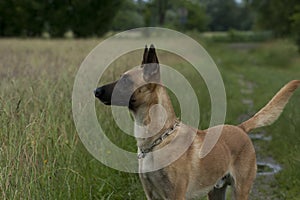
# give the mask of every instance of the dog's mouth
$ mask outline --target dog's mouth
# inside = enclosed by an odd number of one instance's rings
[[[111,101],[107,100],[103,100],[97,97],[97,100],[98,98],[100,102],[106,105],[111,105]]]
[[[109,101],[103,101],[99,100],[104,104],[107,105],[111,105],[111,102]]]
[[[116,100],[111,100],[110,98],[110,100],[99,97],[95,97],[97,98],[104,104],[108,106],[112,105],[119,106],[125,106],[129,107],[133,106],[136,101],[135,99],[130,99],[129,103],[128,101]]]

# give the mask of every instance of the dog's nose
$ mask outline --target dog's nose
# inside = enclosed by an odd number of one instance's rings
[[[94,90],[95,97],[99,98],[100,97],[105,93],[105,89],[104,91],[103,87],[100,87]]]

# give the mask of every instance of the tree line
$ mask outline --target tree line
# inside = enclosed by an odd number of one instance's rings
[[[110,30],[119,31],[144,26],[160,26],[184,31],[186,30],[209,31],[226,31],[231,29],[242,30],[272,30],[276,36],[290,36],[294,37],[300,46],[300,0],[241,0],[238,2],[235,0],[87,0],[85,1],[79,0],[6,0],[0,2],[0,36],[21,36],[38,37],[46,32],[52,37],[63,37],[67,31],[72,31],[76,37],[80,37],[101,36]]]
[[[64,33],[70,30],[73,31],[76,36],[81,37],[85,37],[93,35],[103,35],[110,27],[110,25],[116,13],[122,4],[122,0],[89,0],[85,1],[79,0],[4,0],[0,2],[0,35],[3,36],[31,36],[29,37],[40,36],[44,31],[55,37],[62,37]]]

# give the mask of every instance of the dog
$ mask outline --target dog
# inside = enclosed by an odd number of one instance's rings
[[[236,126],[232,125],[221,125],[204,130],[198,130],[183,123],[178,120],[173,109],[172,104],[165,88],[161,83],[159,63],[155,48],[152,44],[149,48],[145,47],[141,66],[132,69],[126,72],[116,81],[98,88],[94,92],[95,96],[106,105],[127,106],[133,115],[135,123],[135,128],[134,133],[137,139],[139,166],[140,171],[139,176],[148,200],[160,199],[173,200],[193,199],[204,195],[208,195],[208,199],[213,200],[225,199],[226,188],[229,184],[232,188],[234,199],[240,200],[244,200],[248,199],[256,174],[257,167],[256,162],[255,150],[251,141],[247,134],[254,129],[272,124],[281,114],[290,97],[300,84],[300,80],[293,80],[288,83],[271,99],[269,103],[258,112],[250,119]],[[189,139],[189,133],[195,133],[188,148],[175,160],[168,165],[156,170],[151,171],[143,170],[150,166],[162,162],[158,155],[153,153],[162,149],[167,146],[173,146],[175,149],[180,148],[182,142]],[[210,134],[214,134],[217,130],[221,130],[221,134],[216,143],[207,155],[200,157],[200,154],[204,145],[205,137]],[[166,156],[172,156],[170,153]],[[178,141],[173,143],[174,140]]]

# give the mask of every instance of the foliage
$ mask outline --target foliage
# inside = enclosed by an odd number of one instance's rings
[[[232,29],[231,29],[227,32],[215,32],[215,33],[210,35],[209,38],[211,40],[217,42],[258,42],[267,41],[273,38],[272,32],[268,31],[239,31]]]
[[[188,30],[191,30],[202,31],[206,30],[207,21],[207,17],[206,17],[204,8],[202,5],[189,2],[190,1],[187,1],[183,3],[186,8],[188,13],[187,16],[187,20],[185,25],[184,23],[184,28]]]
[[[296,6],[296,12],[292,15],[291,20],[292,18],[292,29],[293,35],[295,39],[296,43],[298,47],[298,51],[300,52],[300,6],[299,4],[297,8]]]
[[[251,29],[253,20],[253,13],[247,3],[238,3],[234,0],[149,0],[91,0],[87,1],[75,0],[51,0],[47,1],[31,0],[20,0],[16,1],[10,0],[5,1],[0,1],[0,36],[22,36],[37,37],[41,36],[45,38],[54,37],[63,37],[66,32],[72,32],[75,37],[81,37],[100,36],[109,30],[118,31],[144,26],[159,26],[177,29],[183,31],[193,30],[202,31],[225,31],[230,29],[243,30],[247,30]]]
[[[173,17],[175,20],[176,22],[174,23],[178,23],[176,19],[175,18],[177,18],[177,11],[176,9],[179,1],[177,0],[172,1],[170,0],[148,0],[145,6],[144,12],[145,16],[146,24],[152,26],[162,26],[167,24],[167,26],[170,26],[170,21],[165,22],[167,21],[165,20],[170,20],[170,9],[172,14],[175,14],[175,17]]]
[[[143,27],[144,25],[144,17],[139,10],[138,4],[137,4],[130,0],[125,0],[122,6],[114,18],[112,25],[112,29],[118,31],[122,30],[126,30],[134,28]]]
[[[281,36],[289,34],[291,30],[291,17],[293,14],[295,9],[295,5],[299,4],[299,1],[295,0],[291,0],[287,2],[279,0],[266,0],[262,1],[258,0],[253,0],[252,4],[251,5],[257,12],[256,26],[259,28],[267,29],[272,30],[274,31],[276,35]]]
[[[252,28],[253,16],[250,8],[247,3],[241,4],[238,3],[234,0],[199,0],[205,7],[206,14],[209,19],[208,26],[208,31],[226,31],[230,29],[244,30],[248,30]]]
[[[54,37],[62,37],[66,31],[72,30],[77,37],[85,37],[95,35],[102,35],[109,29],[113,18],[121,5],[122,0],[100,0],[102,1],[94,0],[85,1],[77,0],[51,0],[47,1],[31,0],[20,0],[18,1],[9,0],[5,1],[0,1],[0,36],[41,36],[43,32],[47,32]]]
[[[151,21],[151,26],[162,25],[165,27],[172,28],[179,30],[193,30],[202,31],[206,30],[207,18],[204,9],[202,5],[196,2],[187,1],[181,0],[176,0],[172,1],[168,0],[153,0],[148,3],[146,12],[148,11],[147,15],[148,21]]]
[[[296,0],[283,1],[281,0],[263,0],[265,1],[257,0],[250,1],[253,8],[257,12],[256,27],[261,29],[265,29],[274,31],[275,35],[281,37],[286,36],[291,36],[295,38],[300,52],[300,41],[299,37],[300,33],[299,26],[300,22],[299,12],[300,14],[300,1]]]
[[[151,12],[152,16],[152,25],[163,25],[169,27],[174,27],[180,30],[193,30],[203,31],[207,30],[212,31],[226,31],[230,29],[245,30],[250,30],[252,27],[253,19],[254,17],[251,8],[248,3],[238,3],[234,0],[176,0],[172,1],[168,0],[150,0],[148,3],[148,8],[146,12]]]

